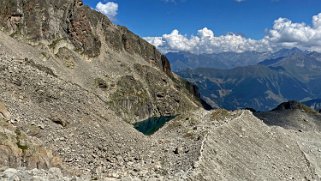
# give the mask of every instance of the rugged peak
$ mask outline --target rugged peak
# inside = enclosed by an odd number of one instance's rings
[[[274,109],[272,110],[274,111],[291,110],[301,110],[307,113],[315,113],[315,111],[307,106],[299,102],[295,101],[290,101],[282,103]]]
[[[124,27],[114,25],[107,17],[100,13],[93,10],[89,6],[84,6],[82,0],[59,0],[55,1],[47,0],[2,0],[0,3],[2,9],[0,13],[0,30],[7,32],[11,36],[27,42],[30,44],[45,47],[55,51],[63,45],[90,58],[98,57],[104,49],[110,49],[113,51],[123,51],[132,54],[137,54],[149,62],[153,63],[169,75],[172,76],[170,66],[167,58],[162,56],[160,52],[153,46]]]

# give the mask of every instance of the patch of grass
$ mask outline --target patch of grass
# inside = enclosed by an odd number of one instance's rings
[[[16,137],[17,143],[16,143],[19,149],[21,149],[23,152],[24,154],[26,150],[29,149],[28,144],[27,146],[26,142],[24,143],[22,142],[23,138],[25,140],[26,136],[23,134],[19,128],[18,127],[15,131],[16,135],[17,135]]]
[[[2,145],[4,141],[5,143],[5,140],[9,139],[9,138],[5,133],[1,132],[0,133],[0,142]]]
[[[74,69],[75,65],[75,63],[71,60],[68,59],[64,61],[64,64],[67,68]]]
[[[196,136],[195,134],[191,132],[188,132],[184,134],[183,137],[189,139],[193,140],[197,137]]]
[[[29,127],[28,125],[28,133],[27,131],[28,135],[33,136],[37,136],[40,132],[40,128],[38,126],[34,125],[30,125]]]
[[[230,116],[230,115],[229,111],[228,111],[224,109],[218,109],[214,111],[213,111],[211,115],[212,119],[216,120],[221,119],[223,119]]]
[[[178,121],[172,121],[171,123],[170,121],[170,125],[169,123],[167,128],[171,130],[182,126],[182,123]]]
[[[309,114],[318,114],[318,112],[311,108],[307,106],[304,105],[303,104],[301,109],[305,112]]]
[[[147,110],[152,108],[151,105],[151,101],[149,97],[148,93],[144,88],[143,84],[139,81],[135,79],[131,76],[124,76],[119,80],[115,86],[117,89],[111,96],[111,98],[108,104],[110,104],[112,109],[116,112],[121,115],[128,115],[127,119],[132,119],[136,117],[142,113],[147,112]]]
[[[25,145],[21,144],[20,140],[18,140],[17,144],[18,148],[19,148],[23,151],[25,151],[29,148],[28,145]]]
[[[192,118],[192,119],[187,120],[189,124],[189,126],[194,126],[199,124],[199,121],[195,119]]]
[[[59,38],[61,39],[57,39],[52,42],[49,46],[49,48],[54,49],[59,42],[65,40],[64,38]]]
[[[10,122],[9,124],[8,121],[2,118],[0,118],[0,127],[9,127],[10,126]]]

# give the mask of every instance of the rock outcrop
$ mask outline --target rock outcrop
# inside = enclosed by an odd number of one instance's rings
[[[6,120],[10,121],[11,119],[11,115],[9,111],[7,109],[5,105],[5,104],[0,101],[0,115]]]
[[[6,166],[14,168],[23,167],[30,169],[37,168],[48,169],[52,167],[60,167],[62,162],[61,159],[50,150],[44,147],[43,143],[33,137],[29,136],[19,128],[15,127],[10,123],[9,124],[6,120],[0,119],[0,166]],[[33,129],[36,130],[37,126],[33,124]]]
[[[271,111],[276,111],[293,110],[300,110],[310,113],[316,112],[313,109],[299,102],[295,101],[289,101],[287,102],[282,103],[279,105],[274,109]]]

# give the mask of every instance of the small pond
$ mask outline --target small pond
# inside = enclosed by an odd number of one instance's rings
[[[166,124],[168,122],[174,119],[177,116],[163,116],[159,117],[153,117],[134,124],[135,129],[136,129],[146,135],[151,135],[153,134]]]

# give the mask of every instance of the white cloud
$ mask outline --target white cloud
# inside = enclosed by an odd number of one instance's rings
[[[286,47],[297,47],[306,50],[317,51],[321,51],[321,13],[312,17],[312,26],[307,25],[304,23],[295,23],[288,19],[284,18],[280,18],[275,21],[273,28],[269,30],[268,35],[266,35],[265,39],[270,42],[270,43],[273,48]]]
[[[144,38],[149,42],[154,45],[164,53],[168,52],[183,51],[190,52],[196,54],[209,53],[226,52],[231,51],[235,52],[252,51],[258,51],[256,50],[264,51],[269,50],[269,47],[265,40],[258,41],[250,39],[245,38],[239,35],[233,34],[229,34],[222,36],[215,36],[214,32],[208,28],[204,28],[199,30],[196,36],[191,36],[189,37],[185,35],[180,34],[178,30],[173,30],[170,34],[166,34],[161,37],[150,37]]]
[[[103,2],[98,2],[96,6],[96,10],[102,13],[108,17],[112,20],[115,20],[116,16],[117,16],[118,10],[119,5],[117,3],[113,2],[101,3]]]
[[[316,28],[321,28],[321,12],[320,14],[313,16],[312,20],[313,18],[313,26]]]
[[[306,50],[321,52],[321,13],[312,17],[312,25],[308,25],[304,23],[295,23],[285,18],[280,18],[275,21],[273,26],[267,33],[265,37],[259,40],[250,39],[236,34],[231,34],[216,36],[212,30],[205,28],[198,30],[197,34],[191,36],[183,35],[176,29],[169,34],[165,34],[160,37],[150,37],[144,38],[149,42],[154,45],[164,53],[174,51],[187,51],[195,54],[206,53],[212,53],[232,51],[234,52],[255,51],[274,51],[283,48],[288,48],[297,47]]]
[[[144,39],[156,47],[160,47],[164,45],[165,42],[163,41],[162,37],[145,37]]]
[[[236,0],[234,1],[240,3],[246,1],[244,0]]]

